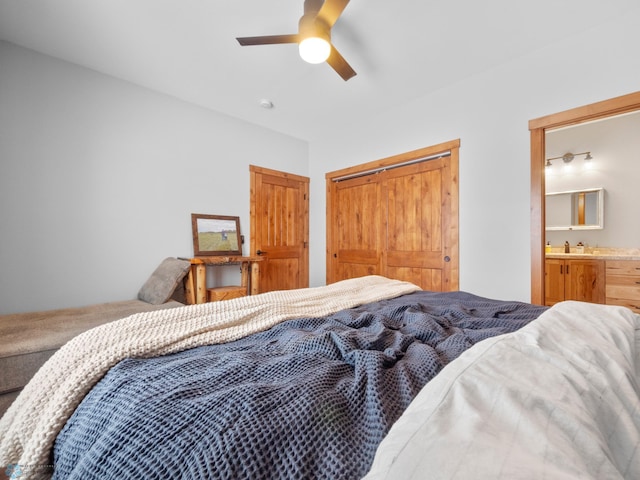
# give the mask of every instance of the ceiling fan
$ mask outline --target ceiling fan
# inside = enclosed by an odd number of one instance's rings
[[[321,63],[325,61],[346,81],[357,74],[331,43],[331,29],[349,2],[349,0],[304,0],[304,13],[299,22],[298,33],[293,34],[247,37],[237,37],[238,42],[243,46],[295,43],[299,44],[299,51],[302,58],[309,63]]]

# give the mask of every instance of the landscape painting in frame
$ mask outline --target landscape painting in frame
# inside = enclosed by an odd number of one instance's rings
[[[235,216],[210,215],[202,214],[192,214],[192,225],[194,249],[194,256],[225,255],[241,255],[239,217]]]

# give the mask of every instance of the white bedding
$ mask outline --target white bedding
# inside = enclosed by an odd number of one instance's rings
[[[449,365],[422,390],[380,445],[367,480],[444,479],[640,479],[640,316],[624,308],[575,302],[563,302],[553,307],[532,323],[515,333],[492,338],[479,343]]]

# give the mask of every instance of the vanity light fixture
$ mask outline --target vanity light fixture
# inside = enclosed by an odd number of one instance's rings
[[[581,155],[585,155],[585,165],[590,165],[590,162],[593,158],[590,152],[586,152],[574,153],[568,152],[563,155],[555,157],[547,158],[545,165],[547,167],[551,167],[552,165],[551,161],[553,160],[562,159],[566,168],[569,168],[571,163],[575,157]]]

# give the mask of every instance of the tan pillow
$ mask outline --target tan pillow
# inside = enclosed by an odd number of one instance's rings
[[[176,288],[188,272],[190,267],[190,261],[182,260],[175,258],[169,257],[164,259],[141,288],[138,294],[138,299],[154,305],[158,305],[164,303],[171,298]]]

